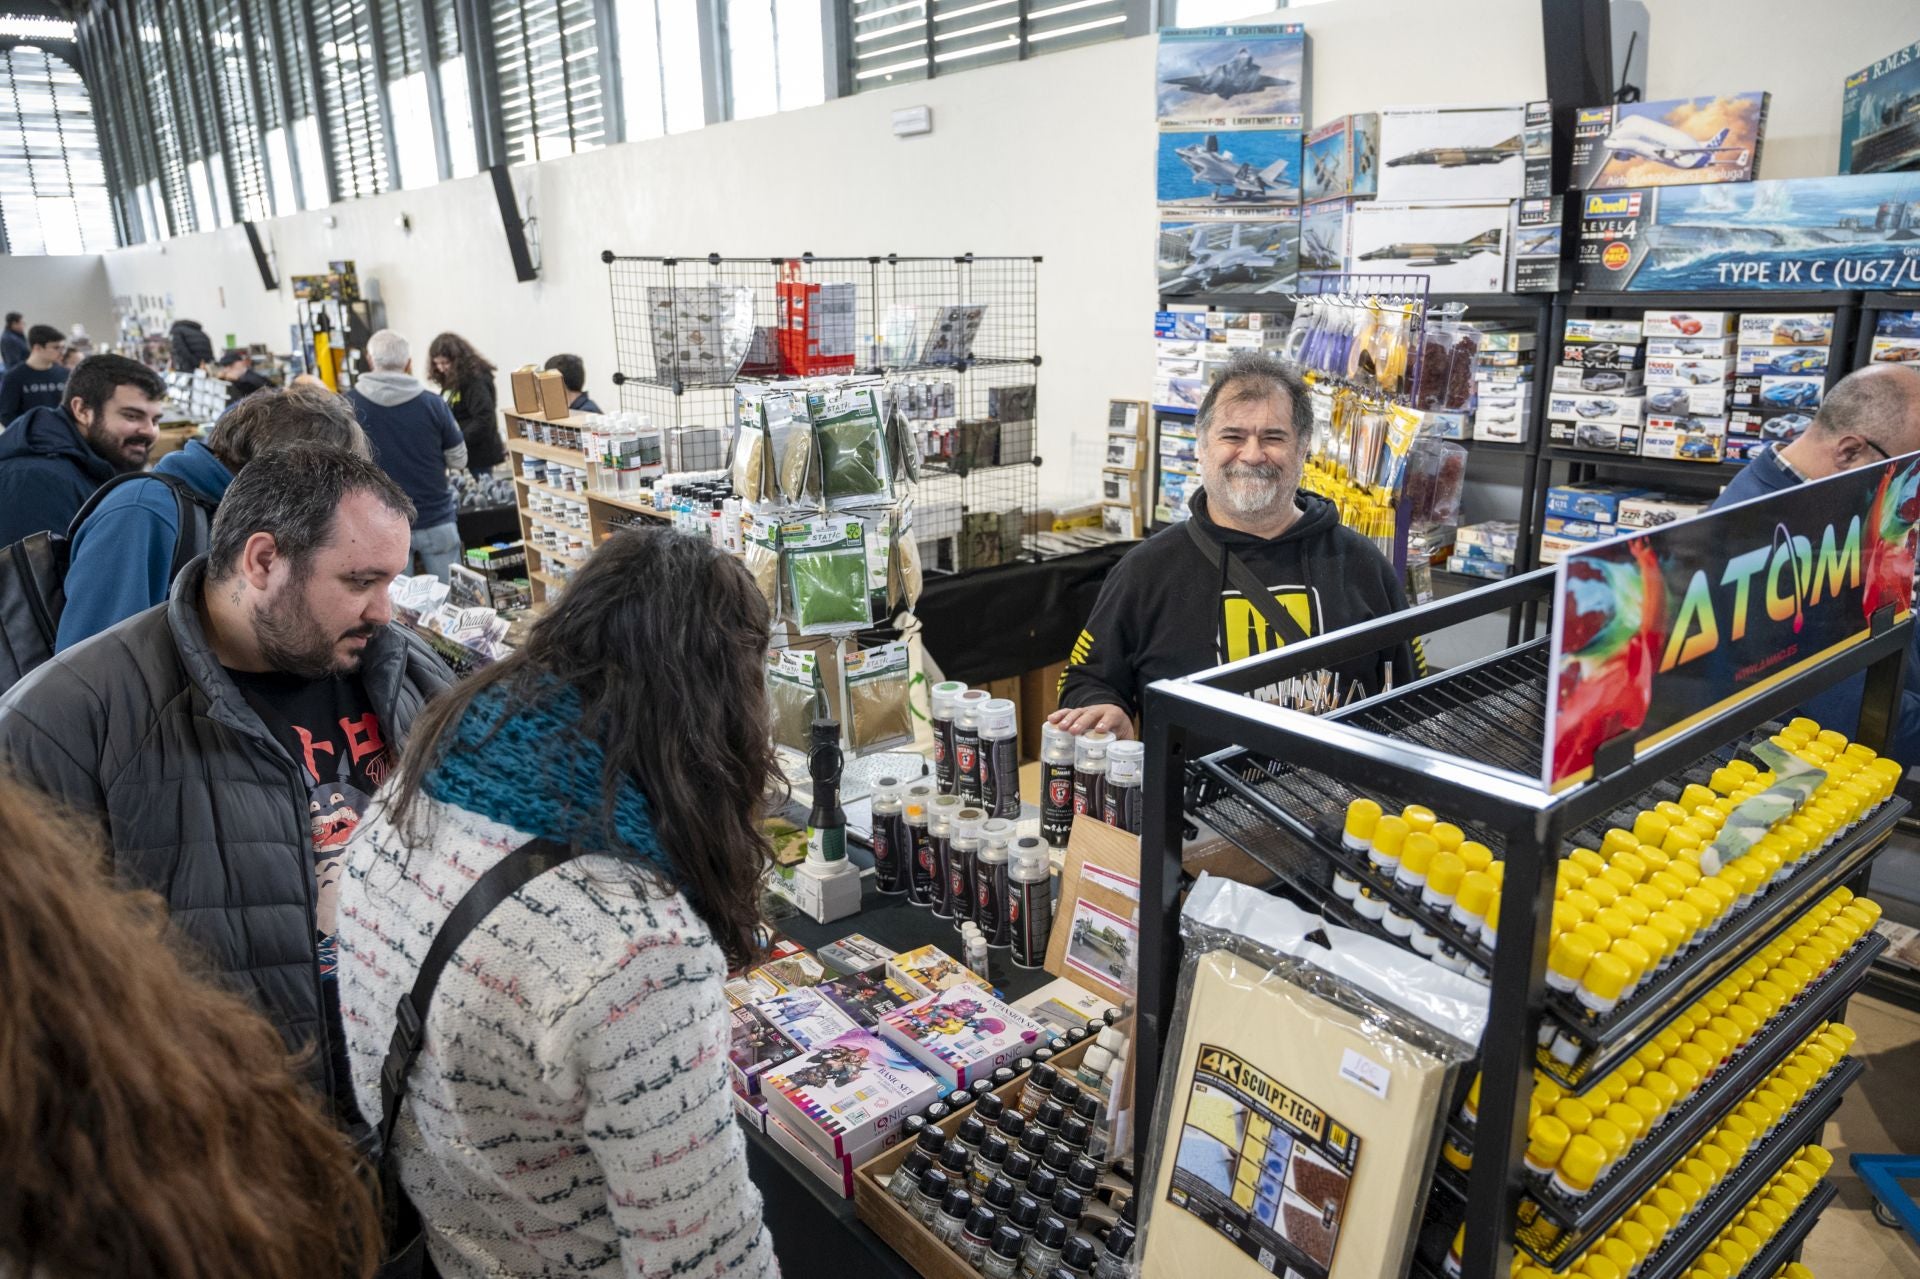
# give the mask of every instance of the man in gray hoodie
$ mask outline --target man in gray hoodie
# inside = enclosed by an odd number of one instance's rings
[[[455,502],[446,472],[466,468],[467,452],[463,437],[448,404],[411,373],[410,349],[405,337],[385,328],[371,336],[366,347],[371,370],[359,378],[347,396],[367,436],[374,460],[400,487],[415,505],[410,544],[417,571],[434,573],[442,582],[449,581],[449,567],[462,557]]]

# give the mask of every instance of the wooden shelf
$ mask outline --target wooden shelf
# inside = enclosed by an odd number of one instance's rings
[[[599,491],[589,490],[582,495],[591,503],[596,502],[622,510],[662,520],[672,519],[669,514],[660,511],[650,504],[641,502],[637,496],[633,497],[611,494]]]
[[[518,437],[506,440],[508,449],[518,453],[564,464],[585,466],[585,454],[580,450],[542,444]]]
[[[583,565],[585,560],[585,555],[577,557],[567,553],[549,550],[533,545],[529,545],[525,548],[528,553],[537,555],[543,559],[550,559],[556,562],[568,565],[577,569]]]
[[[514,476],[515,483],[524,485],[530,490],[543,492],[556,499],[572,501],[585,501],[591,494],[585,490],[569,491],[526,479],[521,476]]]
[[[564,590],[567,584],[565,580],[555,575],[536,569],[529,572],[529,577],[551,590]]]

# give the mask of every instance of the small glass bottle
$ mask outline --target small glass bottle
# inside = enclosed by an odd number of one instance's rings
[[[1075,1079],[1062,1074],[1056,1081],[1050,1095],[1052,1100],[1056,1102],[1065,1110],[1070,1111],[1079,1099],[1083,1090],[1080,1084]]]
[[[1093,1279],[1127,1279],[1131,1253],[1136,1233],[1133,1226],[1124,1221],[1115,1223],[1109,1230],[1104,1249],[1096,1260],[1092,1272]]]
[[[975,1113],[991,1127],[997,1127],[999,1122],[1005,1111],[1005,1101],[995,1093],[990,1092],[975,1103]],[[997,1079],[992,1086],[998,1087]]]
[[[927,1169],[922,1175],[911,1204],[912,1214],[921,1224],[931,1226],[951,1185],[948,1173],[939,1167]]]
[[[1035,1168],[1026,1183],[1028,1191],[1044,1203],[1050,1202],[1057,1190],[1063,1183],[1060,1174],[1051,1168],[1042,1165]]]
[[[1003,1165],[1012,1148],[1004,1136],[997,1133],[988,1133],[981,1141],[972,1162],[972,1184],[976,1194],[983,1193],[990,1182],[1003,1171]]]
[[[1081,1190],[1084,1196],[1093,1196],[1098,1181],[1100,1165],[1087,1156],[1079,1155],[1073,1161],[1065,1174],[1070,1185]]]
[[[968,1214],[963,1225],[956,1248],[957,1252],[968,1264],[976,1269],[981,1267],[990,1242],[999,1225],[998,1215],[989,1207],[982,1205],[973,1208]]]
[[[1075,1157],[1075,1151],[1063,1140],[1056,1137],[1050,1139],[1042,1157],[1043,1165],[1064,1176],[1070,1168]]]
[[[1043,1130],[1050,1136],[1056,1133],[1065,1116],[1065,1108],[1055,1101],[1049,1099],[1041,1104],[1033,1114],[1033,1125]]]
[[[1050,1204],[1052,1214],[1076,1226],[1085,1212],[1086,1195],[1078,1188],[1070,1184],[1060,1185]]]
[[[1059,1266],[1076,1277],[1088,1275],[1096,1259],[1096,1246],[1093,1240],[1083,1235],[1075,1235],[1063,1245]]]
[[[947,1174],[953,1186],[964,1187],[969,1184],[972,1156],[972,1152],[956,1141],[950,1141],[938,1157],[936,1162]]]
[[[911,1203],[913,1193],[924,1173],[934,1166],[932,1158],[925,1150],[915,1148],[896,1169],[887,1186],[888,1193],[901,1203]]]
[[[972,1199],[966,1190],[955,1187],[948,1190],[932,1226],[934,1234],[949,1248],[957,1248],[961,1232],[972,1209]]]
[[[1003,1172],[993,1177],[981,1194],[981,1201],[999,1213],[1003,1214],[1010,1210],[1016,1198],[1021,1192],[1014,1182]]]
[[[1013,1279],[1018,1272],[1020,1255],[1026,1238],[1020,1230],[1009,1224],[1002,1224],[995,1231],[979,1267],[987,1279]]]
[[[1056,1215],[1049,1214],[1042,1219],[1027,1242],[1022,1256],[1022,1273],[1029,1279],[1042,1279],[1059,1263],[1062,1249],[1073,1233],[1068,1223]]]

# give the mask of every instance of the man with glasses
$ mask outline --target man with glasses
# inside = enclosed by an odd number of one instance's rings
[[[1883,362],[1850,373],[1829,390],[1812,423],[1795,440],[1759,450],[1713,503],[1715,509],[1763,496],[1920,450],[1920,369]],[[1915,630],[1915,643],[1910,647],[1894,734],[1886,752],[1907,766],[1920,762],[1920,627]],[[1856,732],[1864,689],[1863,674],[1829,689],[1800,709],[1805,715],[1850,736]]]

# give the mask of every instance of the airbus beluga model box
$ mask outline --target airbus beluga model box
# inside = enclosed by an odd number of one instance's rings
[[[1767,92],[1744,92],[1728,95],[1581,108],[1576,113],[1568,187],[1583,190],[1751,181],[1756,176],[1769,99]]]

